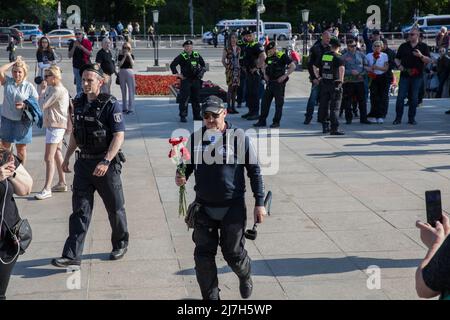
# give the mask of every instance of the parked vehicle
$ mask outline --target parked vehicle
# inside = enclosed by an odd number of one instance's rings
[[[49,40],[51,45],[54,46],[58,46],[60,41],[61,41],[61,45],[68,46],[70,42],[71,41],[75,41],[76,39],[74,31],[70,29],[55,29],[46,34],[46,36]],[[43,36],[41,36],[34,38],[33,42],[38,41]]]
[[[219,21],[216,25],[219,31],[218,40],[218,44],[224,44],[224,37],[223,33],[227,27],[229,33],[234,32],[239,29],[240,30],[247,28],[252,31],[256,32],[256,19],[250,20],[246,20],[237,19],[233,20],[223,20]],[[211,45],[213,44],[213,35],[212,31],[207,31],[202,36],[202,41]],[[259,32],[260,36],[259,41],[260,43],[264,43],[265,39],[265,35],[264,22],[260,20]]]
[[[18,30],[19,29],[8,27],[0,27],[0,43],[8,43],[11,37],[13,37],[18,43],[22,41],[23,37],[23,33]]]
[[[428,16],[415,17],[413,22],[408,26],[402,28],[402,33],[407,34],[414,26],[419,27],[422,32],[430,34],[437,34],[443,26],[444,26],[450,29],[450,15],[426,15]]]
[[[292,28],[290,23],[286,22],[264,22],[264,24],[265,34],[270,38],[268,39],[273,39],[276,34],[278,40],[286,40],[291,39],[292,35]]]
[[[35,37],[42,36],[43,36],[43,33],[38,24],[26,24],[20,23],[22,24],[16,24],[10,27],[17,29],[23,33],[23,36],[24,40],[28,40],[32,41]]]

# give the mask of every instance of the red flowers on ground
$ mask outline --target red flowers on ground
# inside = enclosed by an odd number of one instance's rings
[[[170,75],[135,75],[136,85],[136,95],[169,95],[170,91],[169,86],[175,84],[178,80],[176,76]]]

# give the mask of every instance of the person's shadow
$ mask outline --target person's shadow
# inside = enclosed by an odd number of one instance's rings
[[[53,258],[40,259],[28,260],[21,261],[19,256],[19,260],[13,268],[12,275],[20,276],[23,278],[38,278],[50,276],[55,274],[64,273],[68,272],[66,268],[58,268],[51,265],[51,261]],[[84,260],[93,260],[108,261],[110,253],[98,253],[92,254],[83,255],[81,259]]]

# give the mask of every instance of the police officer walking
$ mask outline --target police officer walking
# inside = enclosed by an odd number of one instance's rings
[[[183,44],[184,51],[175,58],[170,65],[170,68],[173,74],[177,76],[181,81],[180,91],[177,99],[179,103],[179,110],[180,122],[187,122],[188,108],[188,102],[190,98],[192,106],[194,120],[202,120],[201,115],[201,111],[199,101],[199,97],[202,84],[201,80],[206,70],[204,61],[200,54],[196,51],[193,51],[193,42],[190,40],[186,40]],[[180,74],[177,69],[177,68],[178,64],[180,67]]]
[[[345,71],[345,64],[339,53],[340,47],[339,39],[333,38],[330,41],[330,51],[325,52],[321,60],[319,65],[315,65],[314,71],[320,83],[319,116],[319,122],[321,122],[323,127],[323,133],[327,133],[330,132],[330,135],[343,135],[343,132],[338,131],[339,123],[338,118],[338,114],[342,100],[343,91],[342,87]],[[330,120],[331,124],[331,129],[328,120]]]
[[[251,261],[244,247],[245,243],[244,233],[246,225],[247,215],[245,200],[245,183],[244,168],[249,176],[251,186],[255,199],[254,218],[256,223],[262,223],[266,212],[264,206],[264,185],[256,155],[249,139],[242,129],[235,128],[226,120],[227,110],[222,100],[215,96],[210,96],[202,106],[204,125],[201,130],[193,134],[188,145],[194,152],[191,157],[192,161],[187,164],[186,174],[184,178],[177,174],[175,181],[178,186],[184,185],[193,172],[195,179],[196,202],[200,205],[194,224],[193,240],[195,244],[194,254],[196,275],[203,299],[208,300],[220,300],[219,293],[217,271],[215,260],[218,245],[220,245],[225,260],[238,277],[240,282],[240,293],[243,298],[249,298],[253,289],[253,285],[251,277]],[[213,161],[208,161],[207,157],[213,156]]]
[[[243,60],[244,70],[246,74],[246,85],[247,105],[249,112],[241,116],[248,120],[257,120],[259,117],[259,89],[261,81],[259,70],[263,67],[266,56],[264,48],[259,42],[255,41],[254,33],[248,30],[241,32],[247,44],[244,51],[244,56]]]
[[[275,42],[271,41],[266,47],[267,57],[265,63],[265,67],[263,67],[266,84],[266,88],[263,96],[261,110],[261,114],[258,122],[253,125],[255,127],[265,127],[270,108],[273,98],[275,98],[275,106],[276,110],[273,122],[270,127],[273,128],[277,128],[280,126],[280,122],[282,115],[282,110],[284,102],[285,87],[291,73],[295,71],[296,65],[284,51],[277,51]]]
[[[52,265],[59,267],[64,267],[81,264],[81,257],[85,239],[91,219],[93,206],[94,192],[98,192],[105,205],[112,230],[112,251],[110,255],[111,260],[121,259],[127,251],[129,237],[122,186],[120,175],[124,158],[120,150],[124,140],[125,127],[120,104],[112,95],[100,92],[104,80],[102,70],[98,64],[86,64],[80,71],[82,77],[83,93],[74,98],[74,112],[73,131],[62,167],[65,172],[69,173],[69,160],[78,146],[77,157],[74,167],[73,195],[72,199],[73,211],[69,221],[69,235],[66,241],[61,258],[52,259]]]

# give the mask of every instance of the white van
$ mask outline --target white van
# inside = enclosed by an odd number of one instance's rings
[[[414,18],[414,22],[410,25],[402,29],[402,33],[408,33],[413,26],[419,27],[422,32],[426,33],[437,34],[440,30],[443,25],[449,29],[450,29],[450,15],[426,15],[428,16],[416,17]]]
[[[241,31],[246,28],[256,33],[256,29],[257,19],[236,19],[234,20],[223,20],[219,21],[216,25],[219,31],[218,44],[224,44],[224,37],[223,33],[226,28],[228,29],[229,33],[234,32],[239,29]],[[259,42],[264,44],[265,39],[265,35],[264,22],[260,19],[259,31],[260,37]],[[213,36],[211,31],[209,31],[204,33],[202,37],[202,41],[209,44],[213,44]]]
[[[292,36],[292,28],[290,23],[286,22],[265,22],[264,25],[265,33],[269,38],[271,40],[273,39],[276,34],[278,40],[287,40],[291,38]]]

